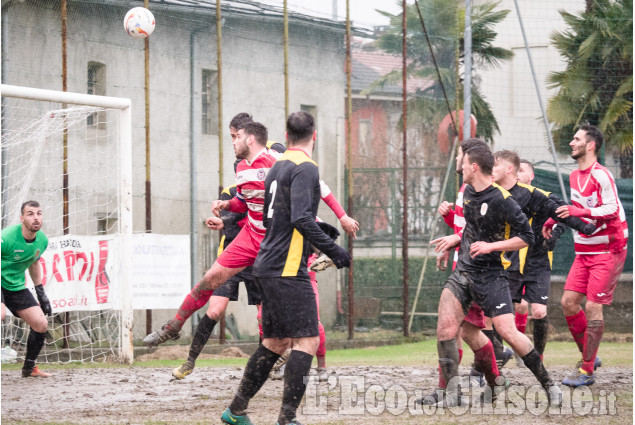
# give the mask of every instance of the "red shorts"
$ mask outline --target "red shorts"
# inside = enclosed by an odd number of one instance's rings
[[[265,235],[261,235],[251,230],[248,226],[244,226],[235,238],[216,260],[222,266],[228,268],[240,268],[250,266],[254,264],[261,243]]]
[[[576,256],[567,278],[564,289],[584,294],[586,295],[587,300],[599,304],[610,305],[612,301],[614,292],[623,269],[627,252],[624,250],[618,253],[611,253],[592,255],[576,255]]]
[[[486,328],[485,323],[485,317],[482,309],[474,302],[473,302],[470,307],[467,314],[464,318],[464,322],[465,321],[469,323],[482,329]]]

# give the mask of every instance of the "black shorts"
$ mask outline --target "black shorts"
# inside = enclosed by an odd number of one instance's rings
[[[11,312],[14,316],[18,316],[17,312],[35,306],[39,306],[39,304],[36,300],[31,291],[25,288],[25,289],[14,291],[7,290],[4,288],[1,289],[2,295],[2,302]]]
[[[512,272],[508,272],[509,287],[509,291],[511,295],[513,303],[520,303],[523,297],[524,290],[525,286],[524,279],[523,275],[518,271],[514,271]]]
[[[454,270],[446,282],[444,287],[450,290],[462,305],[464,315],[467,315],[470,306],[474,301],[481,308],[486,316],[491,318],[505,314],[511,314],[513,311],[508,280],[505,272],[497,272],[471,273]]]
[[[524,278],[525,294],[521,297],[529,303],[533,303],[547,305],[549,300],[551,272],[550,270],[546,270]]]
[[[291,277],[257,278],[262,291],[262,325],[264,338],[298,338],[319,336],[318,325],[318,316],[316,298],[309,277]]]
[[[227,298],[231,301],[237,301],[239,292],[239,283],[244,282],[246,287],[249,305],[259,305],[262,299],[261,294],[260,287],[256,281],[252,273],[252,267],[248,267],[229,279],[216,289],[214,291],[213,295]]]

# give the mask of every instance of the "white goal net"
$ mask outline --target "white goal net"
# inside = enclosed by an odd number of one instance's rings
[[[131,179],[131,128],[129,99],[114,98],[2,85],[1,204],[2,229],[19,224],[20,208],[25,201],[34,200],[40,203],[44,217],[43,231],[49,239],[49,245],[39,261],[41,267],[44,287],[53,307],[53,317],[49,319],[47,341],[38,362],[96,361],[113,360],[132,363],[132,311],[129,286],[132,220]],[[2,325],[2,347],[10,346],[23,357],[29,329],[25,322],[9,314]],[[27,288],[34,287],[27,272]]]

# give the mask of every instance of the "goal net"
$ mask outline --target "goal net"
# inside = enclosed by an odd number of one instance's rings
[[[114,98],[2,85],[1,202],[2,229],[20,224],[20,207],[25,201],[36,200],[41,206],[44,218],[42,229],[49,239],[48,247],[39,260],[45,290],[53,308],[53,317],[49,319],[46,343],[38,362],[100,361],[109,360],[132,362],[132,311],[129,286],[131,247],[131,127],[129,99]],[[2,324],[2,344],[17,351],[18,357],[24,356],[29,328],[23,320],[12,316],[7,308],[7,316]],[[33,290],[33,284],[27,271],[27,288]]]

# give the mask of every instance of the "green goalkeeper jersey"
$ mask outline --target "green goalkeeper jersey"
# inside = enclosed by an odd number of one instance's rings
[[[19,224],[3,229],[1,233],[1,286],[6,290],[17,291],[25,288],[25,272],[30,265],[37,261],[48,246],[48,239],[42,231],[37,231],[35,240],[31,243],[27,243],[22,234],[21,224]]]

